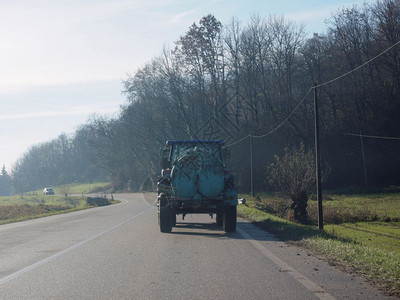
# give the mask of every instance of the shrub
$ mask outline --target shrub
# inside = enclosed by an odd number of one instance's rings
[[[110,203],[107,198],[99,197],[87,197],[87,204],[91,206],[102,206],[109,205]]]
[[[294,217],[295,220],[301,223],[308,223],[309,220],[307,210],[308,195],[314,188],[316,183],[315,172],[315,164],[314,155],[311,150],[306,151],[304,145],[301,143],[299,147],[294,147],[291,149],[286,148],[283,158],[276,156],[274,157],[275,161],[268,166],[267,171],[267,176],[269,184],[276,189],[276,190],[288,195],[292,200],[291,209],[293,209]]]

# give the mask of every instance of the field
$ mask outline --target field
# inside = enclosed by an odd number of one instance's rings
[[[364,221],[381,221],[388,222],[392,221],[396,222],[400,221],[400,193],[391,193],[389,194],[375,194],[353,195],[329,195],[323,198],[323,202],[325,221],[327,223],[338,223]],[[309,213],[312,218],[316,219],[317,204],[315,200],[311,200],[309,203]]]
[[[324,231],[319,231],[315,225],[317,204],[315,200],[309,200],[308,212],[314,225],[301,225],[293,222],[289,207],[290,199],[268,195],[262,195],[255,198],[244,195],[247,201],[245,205],[239,205],[238,210],[239,214],[254,221],[260,226],[278,235],[284,240],[304,246],[319,255],[325,257],[330,263],[352,272],[361,274],[369,279],[375,285],[385,290],[388,294],[400,296],[400,193],[393,194],[341,195],[333,195],[325,196],[323,200],[324,216]]]
[[[35,191],[21,195],[7,196],[0,196],[0,224],[2,224],[19,221],[51,215],[84,209],[91,207],[92,206],[88,204],[87,197],[82,194],[93,193],[99,193],[108,187],[108,183],[98,183],[94,184],[87,184],[71,185],[56,187],[54,189],[56,195],[43,195],[41,190]],[[71,196],[71,194],[75,194],[79,196]]]
[[[54,187],[55,194],[77,194],[100,193],[110,188],[110,183],[108,182],[100,182],[98,183],[74,184],[70,184],[56,187]],[[34,192],[41,194],[43,190],[39,190]]]

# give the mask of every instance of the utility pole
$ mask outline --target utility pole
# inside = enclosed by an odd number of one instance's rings
[[[364,149],[363,142],[363,138],[362,133],[360,130],[360,135],[361,147],[363,163],[364,177],[364,182],[366,188],[368,184],[367,177],[366,163]]]
[[[254,196],[254,190],[253,173],[253,137],[251,133],[250,136],[250,167],[251,175],[250,173],[251,181],[251,195]]]
[[[317,85],[315,82],[314,87],[314,103],[315,125],[315,144],[316,176],[317,191],[318,215],[318,226],[319,230],[323,230],[323,221],[322,198],[321,180],[320,163],[320,157],[319,134],[319,115],[318,108],[317,89]]]

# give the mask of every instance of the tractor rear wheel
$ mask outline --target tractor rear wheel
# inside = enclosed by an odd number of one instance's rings
[[[170,233],[172,230],[172,211],[167,202],[167,199],[164,197],[160,197],[159,200],[159,221],[160,231],[163,233]]]
[[[222,226],[223,222],[223,216],[222,218],[223,214],[220,212],[218,213],[216,213],[216,222],[218,226]]]
[[[226,232],[234,232],[236,231],[237,217],[237,207],[235,206],[226,206],[223,212],[223,221],[222,219],[223,230]]]

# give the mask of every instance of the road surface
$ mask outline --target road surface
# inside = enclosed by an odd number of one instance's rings
[[[275,239],[273,235],[263,231],[243,220],[238,219],[238,232],[226,234],[207,215],[188,215],[183,222],[179,216],[177,225],[171,234],[160,234],[157,223],[156,194],[120,194],[113,197],[122,200],[120,204],[0,226],[0,299],[387,299],[384,295],[357,277],[339,271],[302,250]]]

